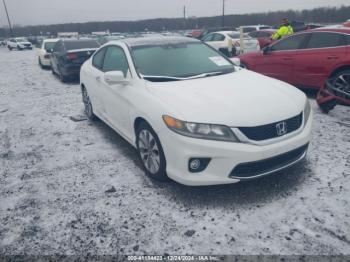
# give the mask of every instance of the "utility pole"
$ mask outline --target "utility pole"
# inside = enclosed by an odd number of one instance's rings
[[[6,5],[5,0],[3,0],[3,3],[7,17],[8,22],[10,31],[11,37],[13,37],[13,32],[9,16]]]
[[[186,6],[184,6],[183,9],[183,20],[184,18],[183,23],[183,28],[185,31],[186,27]]]
[[[222,9],[222,27],[226,26],[225,25],[225,1],[227,0],[222,0],[223,4]]]

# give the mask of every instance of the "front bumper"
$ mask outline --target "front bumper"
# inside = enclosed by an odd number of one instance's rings
[[[163,147],[166,159],[167,169],[167,173],[170,178],[182,184],[190,186],[199,186],[223,184],[229,184],[274,173],[295,164],[304,158],[306,154],[307,146],[310,140],[312,123],[312,113],[309,118],[310,118],[302,131],[296,135],[274,143],[266,145],[256,145],[245,143],[238,143],[214,141],[191,138],[179,135],[168,129],[163,129],[158,135]],[[233,170],[241,164],[252,163],[275,158],[302,147],[305,146],[305,151],[292,161],[286,162],[283,166],[260,173],[260,171],[247,177],[236,177],[232,175]],[[188,168],[188,163],[190,158],[209,158],[211,159],[207,167],[204,171],[197,173],[191,173]]]

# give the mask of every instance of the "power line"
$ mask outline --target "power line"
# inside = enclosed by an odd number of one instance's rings
[[[12,27],[9,16],[5,1],[6,0],[3,0],[3,3],[7,17],[8,22],[10,31],[11,37],[13,37],[13,32]]]
[[[226,0],[222,0],[222,27],[226,26],[225,25],[225,4]]]

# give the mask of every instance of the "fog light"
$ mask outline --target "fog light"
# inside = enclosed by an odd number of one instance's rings
[[[207,167],[211,159],[209,158],[191,158],[189,161],[188,168],[191,173],[196,173],[204,171]]]

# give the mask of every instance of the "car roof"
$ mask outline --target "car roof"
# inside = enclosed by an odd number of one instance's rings
[[[187,43],[195,43],[200,42],[199,40],[191,38],[186,37],[174,36],[163,36],[161,37],[145,37],[131,38],[123,39],[115,41],[110,41],[109,44],[114,43],[118,43],[122,42],[131,47],[148,45],[152,45],[156,44],[159,45],[166,44]]]
[[[44,39],[43,42],[45,43],[56,42],[60,40],[58,39]]]
[[[255,31],[252,32],[265,32],[274,33],[278,30],[276,29],[271,29],[273,28],[269,29],[262,29]]]
[[[94,39],[88,38],[79,38],[81,39],[75,38],[60,38],[62,39],[58,39],[64,42],[73,42],[88,41],[93,41],[98,42]]]
[[[350,34],[350,28],[348,27],[338,26],[340,27],[323,27],[310,30],[310,31],[317,32],[336,32],[341,33]]]

